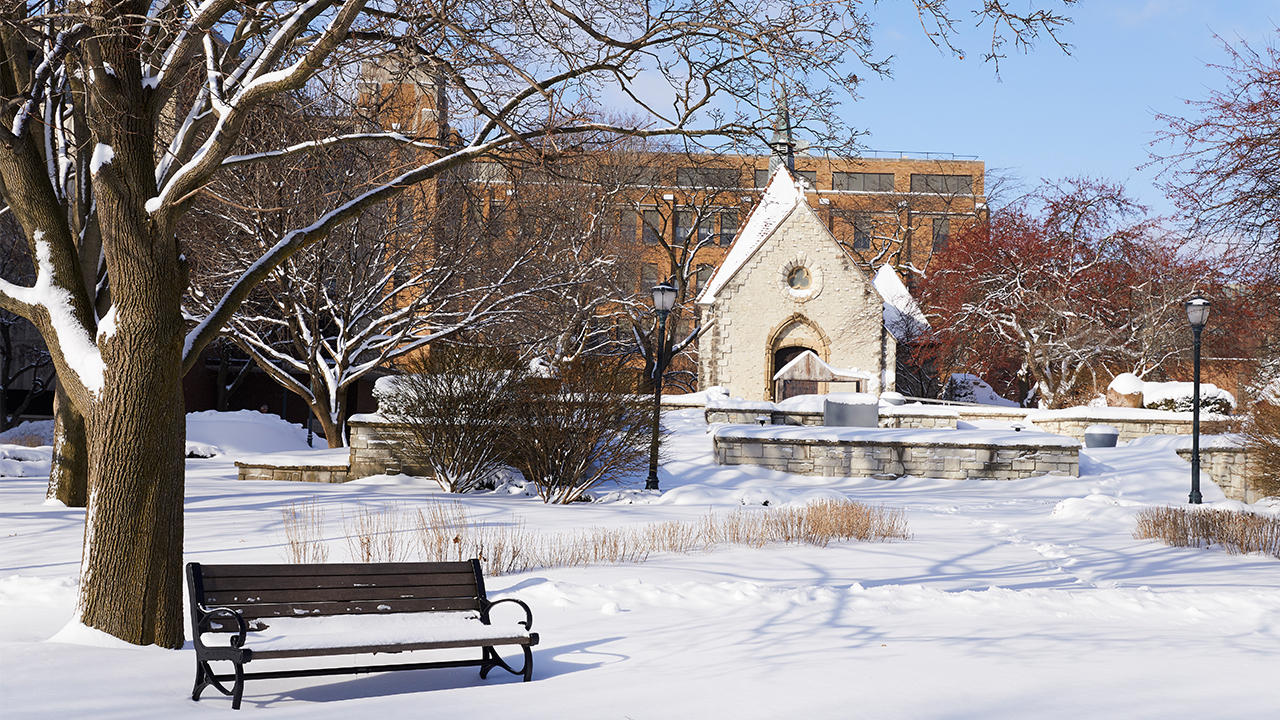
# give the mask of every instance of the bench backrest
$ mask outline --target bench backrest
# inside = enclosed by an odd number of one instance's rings
[[[187,578],[192,602],[208,607],[224,607],[240,613],[247,621],[266,618],[444,611],[480,610],[487,602],[479,560],[461,562],[226,565],[187,564]],[[234,631],[235,623],[219,623],[215,618],[204,631]]]

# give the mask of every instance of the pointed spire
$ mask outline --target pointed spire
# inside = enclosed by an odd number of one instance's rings
[[[775,132],[769,144],[772,151],[770,162],[770,177],[779,165],[785,165],[794,176],[795,167],[794,154],[796,145],[792,132],[789,114],[787,95],[784,88],[778,110],[778,115],[775,124]]]

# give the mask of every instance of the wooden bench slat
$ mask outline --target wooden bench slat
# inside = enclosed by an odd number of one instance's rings
[[[234,576],[218,578],[205,578],[204,585],[205,594],[216,592],[250,592],[259,590],[322,589],[377,587],[384,586],[401,587],[469,586],[474,590],[476,586],[475,576],[470,573],[444,573],[433,575],[420,575],[404,574],[369,576],[348,575],[344,576],[317,575],[303,575],[279,578]]]
[[[233,604],[242,605],[263,603],[344,601],[365,600],[405,600],[419,598],[462,598],[479,599],[474,581],[469,585],[406,586],[287,589],[205,590],[205,605],[214,606]]]
[[[254,659],[263,659],[370,653],[391,653],[404,651],[453,648],[476,647],[482,644],[491,646],[506,645],[532,645],[531,637],[525,635],[502,638],[486,639],[482,641],[467,640],[445,641],[426,643],[414,643],[395,645],[349,647],[343,648],[321,648],[269,651],[254,651]]]
[[[474,598],[426,598],[409,600],[362,601],[340,602],[225,604],[219,606],[239,612],[246,620],[259,618],[266,620],[275,617],[294,617],[360,614],[385,614],[411,612],[470,610],[479,610],[480,603]],[[231,628],[235,623],[227,623]]]
[[[202,573],[205,578],[229,577],[276,577],[337,575],[342,576],[367,576],[397,574],[420,574],[459,573],[470,574],[472,570],[469,561],[457,562],[409,563],[336,563],[302,564],[236,565],[201,565]]]

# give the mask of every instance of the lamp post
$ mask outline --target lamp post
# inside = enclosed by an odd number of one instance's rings
[[[1210,301],[1197,294],[1185,302],[1185,307],[1194,338],[1193,365],[1193,413],[1191,471],[1191,489],[1189,497],[1189,504],[1202,504],[1200,486],[1199,431],[1201,333],[1207,323],[1211,306]]]
[[[654,401],[649,470],[645,490],[659,490],[659,482],[657,474],[659,442],[660,408],[661,393],[666,362],[665,353],[665,319],[674,305],[677,289],[668,282],[664,282],[652,287],[654,306],[658,316],[658,324],[654,347]]]

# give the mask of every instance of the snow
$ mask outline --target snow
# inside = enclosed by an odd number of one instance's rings
[[[40,440],[40,444],[51,446],[54,440],[54,420],[43,420],[41,421],[25,421],[10,429],[0,433],[0,443],[9,443],[20,438],[34,437]]]
[[[112,146],[101,143],[97,143],[92,154],[90,162],[90,174],[94,176],[98,175],[103,166],[111,163],[114,158],[114,151]]]
[[[1165,400],[1179,400],[1192,398],[1194,394],[1194,383],[1177,381],[1163,382],[1146,382],[1131,373],[1121,373],[1110,384],[1108,388],[1124,395],[1131,395],[1141,393],[1143,405],[1155,404]],[[1210,383],[1201,383],[1200,392],[1203,400],[1222,399],[1234,407],[1236,403],[1234,396]]]
[[[1009,407],[1018,407],[1018,403],[1009,400],[999,396],[989,384],[976,375],[955,373],[951,375],[950,385],[956,400],[986,405]]]
[[[1110,384],[1108,388],[1122,395],[1131,395],[1141,393],[1143,389],[1144,382],[1134,374],[1126,372],[1116,376]]]
[[[335,648],[372,645],[444,642],[472,639],[496,639],[528,636],[528,631],[512,622],[497,622],[487,626],[480,623],[478,613],[470,612],[444,613],[403,613],[371,616],[355,615],[303,618],[284,617],[266,620],[267,629],[250,633],[244,646],[263,652],[300,649]],[[206,646],[228,646],[229,635],[225,633],[204,633],[201,639]]]
[[[872,283],[884,300],[884,325],[899,342],[909,342],[918,339],[930,329],[929,323],[921,309],[891,265],[886,264],[881,266],[873,278]]]
[[[1280,669],[1280,560],[1259,555],[1234,556],[1217,549],[1172,548],[1131,537],[1134,514],[1148,507],[1186,504],[1190,468],[1170,447],[1186,438],[1139,438],[1125,447],[1081,450],[1081,478],[1047,476],[1003,482],[800,477],[760,468],[717,466],[700,409],[665,412],[669,436],[657,493],[642,491],[644,470],[606,501],[551,507],[523,494],[494,493],[447,497],[429,480],[407,477],[340,484],[238,481],[230,457],[187,461],[185,561],[283,563],[282,503],[313,499],[323,509],[332,562],[348,561],[341,520],[359,506],[416,510],[437,502],[459,502],[478,519],[494,523],[523,522],[530,531],[561,534],[591,527],[638,527],[657,522],[695,522],[709,511],[759,513],[828,496],[904,511],[913,538],[885,543],[838,542],[827,546],[723,547],[712,552],[651,555],[645,563],[545,569],[485,579],[491,598],[514,596],[530,603],[542,641],[536,648],[533,683],[497,671],[483,681],[473,669],[249,681],[243,710],[282,718],[415,716],[542,719],[647,718],[957,718],[1065,720],[1083,717],[1257,720],[1275,715],[1274,680]],[[211,691],[197,704],[189,700],[194,652],[122,646],[68,621],[73,617],[85,511],[44,504],[45,477],[0,480],[0,688],[5,717],[165,720],[229,712],[229,700]],[[381,662],[381,655],[253,662],[248,671]],[[267,425],[239,412],[249,431],[206,423],[204,441],[229,448]],[[1201,477],[1207,508],[1236,508],[1206,476]],[[474,651],[421,652],[421,661],[474,656]],[[1257,503],[1249,509],[1277,516],[1280,503]]]
[[[203,457],[217,456],[232,462],[285,451],[306,453],[310,450],[306,443],[307,432],[302,426],[288,423],[277,416],[248,410],[233,412],[206,411],[187,414],[187,453]]]
[[[719,386],[714,386],[705,390],[689,393],[670,395],[664,394],[662,398],[663,405],[704,406],[713,401],[717,401],[729,398],[729,392],[726,388]]]
[[[716,295],[755,253],[765,241],[803,200],[803,193],[797,186],[795,180],[783,165],[779,167],[772,176],[760,201],[733,242],[728,253],[714,273],[697,299],[697,304],[712,304],[716,299]]]

